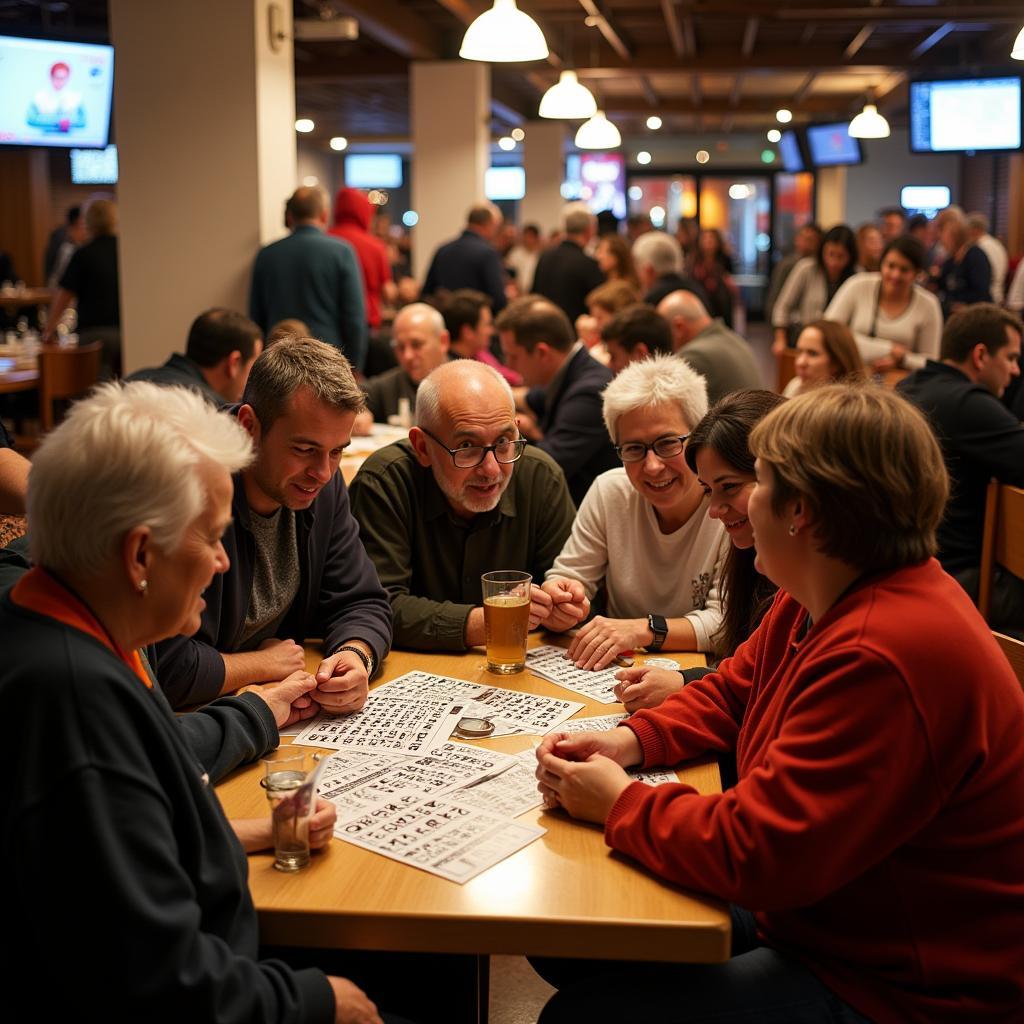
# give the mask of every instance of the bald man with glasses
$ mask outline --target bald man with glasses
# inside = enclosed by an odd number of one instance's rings
[[[407,438],[381,449],[365,462],[350,487],[351,506],[360,526],[361,537],[392,603],[395,646],[422,650],[459,651],[485,643],[481,575],[497,569],[528,571],[540,583],[570,533],[575,511],[562,470],[549,456],[519,437],[512,394],[507,383],[491,367],[462,359],[435,368],[420,385],[416,398],[416,423]],[[546,620],[553,600],[535,584],[531,609],[531,628]]]

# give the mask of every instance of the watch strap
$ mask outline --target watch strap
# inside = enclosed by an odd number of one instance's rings
[[[665,617],[654,613],[649,613],[647,617],[648,627],[651,631],[654,637],[652,642],[646,646],[648,651],[660,651],[667,637],[668,631],[668,627]]]

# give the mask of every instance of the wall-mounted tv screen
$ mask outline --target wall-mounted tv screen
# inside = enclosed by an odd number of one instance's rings
[[[902,207],[909,211],[926,213],[932,216],[936,211],[948,207],[951,202],[951,189],[947,186],[933,186],[908,185],[901,188],[900,201]]]
[[[838,123],[809,125],[806,130],[806,137],[810,162],[815,167],[819,168],[860,164],[863,160],[862,152],[859,140],[850,136],[848,131],[849,125],[847,121]]]
[[[525,196],[526,184],[525,169],[520,166],[492,166],[485,171],[485,197],[490,201],[509,200],[519,200]]]
[[[345,157],[345,182],[348,187],[369,189],[378,188],[400,188],[403,183],[402,163],[400,154],[352,154]]]
[[[911,81],[909,95],[910,127],[910,147],[913,152],[971,152],[989,150],[1020,150],[1022,145],[1021,76],[1015,76],[949,80]]]
[[[109,45],[74,43],[0,36],[0,145],[103,148],[108,142],[113,76],[113,47]]]
[[[70,149],[71,179],[73,184],[116,184],[118,180],[118,170],[117,147],[112,144],[101,150],[87,149]]]
[[[778,148],[783,170],[788,173],[797,173],[804,172],[806,167],[796,130],[783,130],[778,144]]]

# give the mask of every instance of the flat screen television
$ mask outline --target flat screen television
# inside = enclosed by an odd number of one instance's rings
[[[863,155],[859,140],[850,136],[848,131],[849,123],[845,122],[809,125],[805,131],[810,162],[815,168],[856,165],[863,162]]]
[[[118,180],[118,168],[117,147],[112,144],[101,150],[87,149],[70,149],[71,179],[73,184],[116,184]]]
[[[344,171],[345,175],[345,183],[348,187],[368,189],[381,188],[399,189],[403,184],[402,157],[396,154],[352,154],[345,157]]]
[[[525,169],[520,166],[492,166],[485,171],[485,197],[490,201],[511,200],[520,200],[525,196],[526,184]]]
[[[76,43],[0,36],[0,145],[101,148],[108,144],[112,91],[114,53],[111,45]]]
[[[795,130],[782,130],[778,148],[783,170],[788,173],[798,173],[806,171],[806,167],[798,136]]]
[[[912,152],[950,152],[1013,151],[1022,149],[1022,83],[1020,75],[983,78],[911,81],[909,89],[910,147]]]

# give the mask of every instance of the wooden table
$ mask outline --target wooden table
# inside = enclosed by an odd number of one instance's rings
[[[340,466],[346,484],[350,483],[365,460],[376,451],[395,441],[408,436],[408,429],[387,424],[374,423],[369,436],[353,436],[349,446],[343,454]]]
[[[725,961],[730,953],[730,920],[725,906],[656,878],[634,862],[607,849],[601,829],[539,808],[521,818],[545,826],[547,834],[462,886],[336,840],[305,870],[291,876],[272,869],[272,854],[250,856],[250,886],[260,919],[261,940],[270,945],[480,954],[501,953],[700,962]],[[386,661],[382,680],[390,680],[413,668],[586,702],[579,716],[621,712],[621,705],[601,705],[525,672],[504,678],[485,672],[483,653],[452,655],[393,652]],[[217,788],[228,816],[251,817],[267,813],[258,764],[239,771]],[[702,792],[719,792],[718,766],[713,762],[686,767],[679,776]],[[539,742],[537,737],[509,736],[483,741],[479,744],[512,753]],[[671,654],[683,667],[704,664],[703,655]],[[308,650],[307,663],[314,670],[320,657]]]
[[[38,368],[26,368],[22,369],[13,369],[5,371],[0,371],[0,394],[4,394],[32,390],[38,387],[39,377]]]
[[[10,292],[0,292],[0,309],[11,316],[15,315],[20,309],[34,306],[49,305],[54,297],[50,289],[43,287],[36,287]]]

